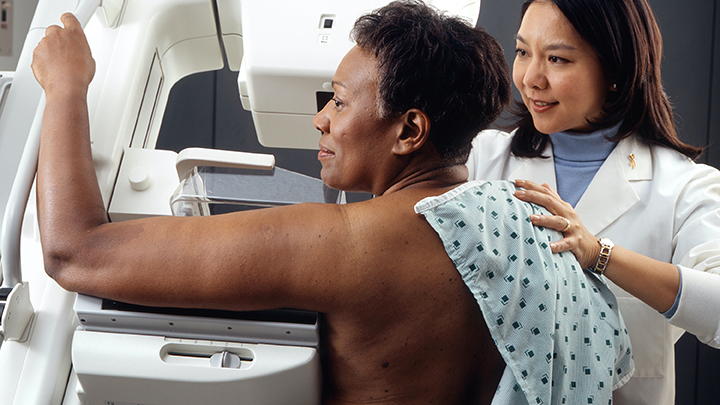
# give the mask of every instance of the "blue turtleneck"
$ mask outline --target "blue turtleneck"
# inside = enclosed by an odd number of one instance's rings
[[[552,142],[557,186],[557,191],[561,198],[575,207],[595,175],[606,159],[618,143],[610,141],[606,138],[614,136],[619,128],[619,124],[613,127],[599,130],[589,133],[566,131],[555,133],[549,135]]]

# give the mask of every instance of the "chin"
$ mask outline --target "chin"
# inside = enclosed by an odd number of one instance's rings
[[[320,175],[320,177],[324,184],[329,187],[338,190],[343,190],[341,184],[331,175],[326,173],[324,169],[322,169]]]
[[[539,123],[535,120],[534,119],[533,124],[534,128],[539,132],[543,134],[549,134],[562,131],[562,129],[558,129],[558,128],[552,125],[549,125],[541,122]]]

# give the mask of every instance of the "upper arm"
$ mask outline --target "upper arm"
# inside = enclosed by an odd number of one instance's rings
[[[55,276],[62,286],[73,291],[145,305],[196,307],[209,307],[221,309],[248,310],[290,306],[301,309],[317,309],[325,304],[318,297],[328,300],[331,296],[320,294],[331,286],[342,270],[336,256],[337,252],[348,252],[354,235],[347,221],[347,207],[326,204],[303,204],[287,207],[250,211],[216,216],[189,218],[161,217],[101,225],[71,243],[73,248],[62,271]]]

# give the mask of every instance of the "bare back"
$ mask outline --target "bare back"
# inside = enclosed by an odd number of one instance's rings
[[[459,404],[490,403],[505,365],[490,336],[477,303],[447,255],[439,238],[423,218],[414,213],[413,206],[422,196],[409,190],[356,205],[350,219],[350,228],[363,237],[358,240],[355,251],[373,253],[350,258],[353,262],[347,275],[353,285],[346,293],[347,306],[337,305],[341,310],[326,312],[327,334],[326,381],[330,383],[326,398],[327,403],[365,403],[422,404],[426,403]]]

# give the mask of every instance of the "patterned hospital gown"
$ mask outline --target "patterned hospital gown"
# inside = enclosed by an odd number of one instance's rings
[[[634,370],[629,339],[614,296],[601,278],[582,270],[572,253],[552,254],[549,243],[562,237],[557,231],[533,226],[528,218],[532,214],[550,214],[543,208],[514,198],[515,184],[507,181],[481,182],[477,181],[464,184],[440,196],[426,198],[416,204],[415,211],[423,215],[440,237],[449,256],[477,301],[496,345],[506,363],[506,372],[496,397],[502,393],[504,403],[521,404],[612,404],[612,391],[628,381]]]

